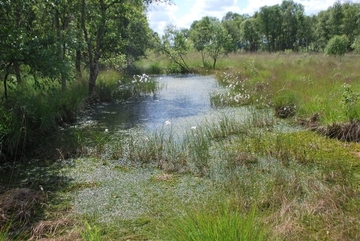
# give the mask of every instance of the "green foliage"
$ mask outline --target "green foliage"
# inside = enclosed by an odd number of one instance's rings
[[[186,29],[178,29],[174,26],[167,26],[164,36],[163,36],[159,47],[160,51],[167,55],[176,66],[180,68],[180,72],[190,72],[190,69],[185,58],[190,49],[190,44],[187,38],[187,34],[188,34]]]
[[[345,111],[345,115],[348,117],[349,121],[354,121],[360,119],[359,104],[358,100],[359,94],[359,93],[353,91],[350,84],[344,84],[343,87],[343,92],[342,97],[343,97],[342,101],[343,107]]]
[[[241,38],[244,45],[244,49],[248,51],[257,51],[259,48],[260,43],[260,39],[259,34],[260,34],[259,25],[259,20],[255,18],[248,18],[241,23]]]
[[[225,56],[228,53],[233,49],[231,36],[228,33],[226,29],[221,22],[217,19],[213,17],[205,17],[198,21],[194,22],[191,27],[190,32],[190,36],[194,44],[195,49],[200,52],[201,52],[202,56],[203,66],[206,68],[205,55],[208,55],[213,61],[212,68],[215,69],[217,60],[221,57]]]
[[[249,16],[247,14],[241,15],[237,13],[232,12],[228,12],[223,18],[221,22],[224,27],[231,38],[231,45],[230,42],[228,48],[233,52],[237,52],[237,51],[241,50],[243,42],[241,39],[241,28],[242,22],[246,20]]]
[[[68,91],[64,94],[60,86],[54,82],[50,89],[45,79],[39,81],[40,86],[35,86],[24,83],[21,87],[19,86],[11,92],[9,99],[5,102],[5,106],[1,108],[0,117],[3,121],[1,125],[0,138],[2,142],[2,151],[5,155],[4,158],[18,158],[24,155],[33,155],[37,148],[44,144],[41,140],[45,141],[46,138],[56,135],[59,130],[58,126],[65,126],[74,122],[77,114],[84,102],[87,93],[86,89],[81,82],[70,85]]]
[[[156,74],[161,74],[162,72],[161,66],[157,63],[153,63],[148,70],[148,73],[151,74],[158,75]]]
[[[360,35],[358,35],[355,39],[352,45],[351,46],[355,51],[356,53],[360,54]]]
[[[332,37],[329,41],[325,48],[325,53],[328,55],[343,56],[347,51],[347,49],[349,42],[348,38],[344,35],[340,36],[336,35],[337,36]]]
[[[91,225],[87,222],[85,221],[84,227],[85,226],[83,231],[81,232],[81,236],[84,241],[99,241],[103,240],[101,232],[95,225]]]

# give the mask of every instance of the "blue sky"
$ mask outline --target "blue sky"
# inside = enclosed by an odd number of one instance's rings
[[[242,14],[247,14],[251,15],[265,5],[270,6],[277,4],[281,4],[282,0],[172,0],[173,4],[152,4],[148,10],[148,16],[150,27],[155,31],[162,35],[164,28],[168,25],[173,25],[182,28],[189,28],[191,24],[194,20],[199,20],[205,16],[209,16],[216,17],[220,19],[228,12],[230,11]],[[307,15],[315,14],[322,10],[325,10],[336,2],[336,0],[293,0],[296,2],[301,4],[305,7],[305,11]],[[360,0],[353,0],[352,2],[360,3]]]

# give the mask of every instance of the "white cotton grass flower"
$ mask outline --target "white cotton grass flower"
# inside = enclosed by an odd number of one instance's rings
[[[166,122],[165,120],[165,125],[171,125],[171,122],[167,120]]]
[[[191,130],[196,130],[197,128],[197,126],[193,126],[192,125]]]
[[[149,79],[150,81],[150,77],[144,73],[145,74],[139,75],[133,75],[133,79],[132,83],[141,83],[145,82],[144,83],[148,82]]]

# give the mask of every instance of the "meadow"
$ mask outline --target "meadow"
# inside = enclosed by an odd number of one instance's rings
[[[360,91],[360,57],[356,55],[346,55],[340,59],[319,54],[299,53],[282,53],[270,54],[234,54],[220,60],[215,70],[202,68],[200,62],[201,57],[195,54],[187,56],[188,65],[192,67],[194,73],[215,75],[226,92],[214,93],[209,97],[214,108],[229,107],[246,109],[249,114],[245,119],[230,115],[199,124],[196,129],[188,129],[180,141],[167,126],[150,133],[135,129],[128,132],[104,133],[104,129],[88,128],[75,128],[65,135],[62,143],[53,144],[53,148],[58,146],[58,161],[35,162],[30,165],[26,162],[3,168],[12,171],[12,186],[31,186],[34,190],[28,196],[33,198],[13,210],[1,209],[4,219],[0,218],[0,240],[14,239],[95,240],[356,240],[360,238],[360,201],[359,197],[360,171],[360,153],[359,136],[360,105],[358,100]],[[137,63],[139,73],[156,74],[169,74],[179,70],[162,55],[154,55]],[[112,71],[104,71],[101,76],[99,96],[126,95],[112,91],[121,77]],[[135,94],[148,91],[147,87],[137,87]],[[10,203],[3,194],[0,199],[0,204]],[[13,211],[16,215],[6,216]]]

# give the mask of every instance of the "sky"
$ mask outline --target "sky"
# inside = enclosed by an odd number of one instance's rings
[[[193,21],[198,20],[205,16],[216,17],[221,20],[228,11],[241,14],[248,14],[251,16],[263,6],[270,6],[282,3],[282,0],[172,0],[173,4],[153,3],[149,8],[147,13],[150,26],[154,31],[162,35],[166,26],[171,25],[181,28],[189,28]],[[302,4],[305,9],[305,14],[309,15],[316,14],[321,10],[325,10],[336,2],[336,0],[294,0],[294,2]],[[354,0],[350,2],[360,3],[360,0]],[[341,0],[342,3],[346,1]]]

